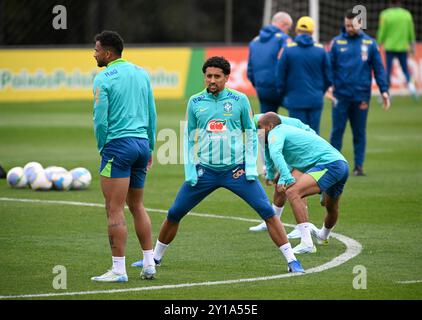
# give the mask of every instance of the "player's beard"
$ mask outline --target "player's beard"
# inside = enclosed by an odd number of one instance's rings
[[[102,60],[97,60],[97,66],[100,67],[105,67],[107,64]]]
[[[219,93],[221,91],[217,84],[213,84],[215,83],[211,84],[208,87],[208,92],[215,94]]]

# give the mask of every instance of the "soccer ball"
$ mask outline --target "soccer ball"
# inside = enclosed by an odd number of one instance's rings
[[[23,188],[27,186],[27,180],[22,167],[15,167],[11,169],[10,169],[7,174],[7,183],[13,188]]]
[[[31,176],[32,182],[30,182],[30,185],[33,190],[40,190],[44,191],[46,190],[50,190],[52,186],[52,182],[50,182],[47,178],[45,173],[44,170],[37,170],[33,172],[32,171]]]
[[[36,178],[39,171],[43,171],[43,168],[41,164],[37,162],[29,162],[23,167],[24,174],[29,184],[32,184]]]
[[[53,185],[53,188],[57,190],[61,190],[65,191],[69,190],[72,184],[73,179],[71,173],[67,171],[63,172],[56,172],[52,174],[51,181]]]
[[[53,173],[63,173],[68,171],[65,168],[56,166],[49,166],[44,170],[48,180],[51,181],[52,181],[52,177]]]
[[[73,178],[73,181],[71,187],[73,189],[80,190],[85,189],[91,184],[92,178],[91,174],[90,173],[86,168],[79,167],[71,170],[70,172]]]

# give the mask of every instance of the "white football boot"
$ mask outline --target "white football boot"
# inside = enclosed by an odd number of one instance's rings
[[[249,231],[256,232],[265,231],[267,230],[267,226],[264,220],[263,222],[256,226],[251,227],[250,226]]]

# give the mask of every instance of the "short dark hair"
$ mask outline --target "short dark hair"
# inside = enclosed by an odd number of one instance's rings
[[[275,126],[276,126],[282,123],[282,122],[279,116],[274,112],[268,112],[264,114],[260,120],[261,120],[262,124],[267,125],[272,124]]]
[[[95,41],[99,41],[101,44],[101,46],[112,50],[117,54],[120,56],[123,50],[124,44],[124,42],[122,38],[118,33],[114,31],[105,30],[95,36]]]
[[[353,10],[352,9],[348,10],[345,14],[345,18],[349,19],[353,19],[355,18],[360,14],[357,12],[353,12]]]
[[[203,73],[205,74],[207,68],[210,67],[214,67],[222,69],[222,70],[225,75],[229,75],[231,71],[230,63],[223,57],[221,56],[212,56],[214,57],[210,57],[204,64],[202,68]]]

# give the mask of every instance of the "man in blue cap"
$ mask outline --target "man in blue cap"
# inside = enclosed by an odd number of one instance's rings
[[[296,26],[296,30],[297,36],[292,43],[289,43],[284,50],[278,63],[276,71],[276,85],[283,99],[283,105],[288,109],[289,117],[296,118],[309,125],[315,132],[319,134],[320,120],[322,112],[324,94],[331,84],[331,69],[328,56],[323,46],[312,39],[312,34],[314,30],[314,22],[312,18],[305,16],[299,19]]]

